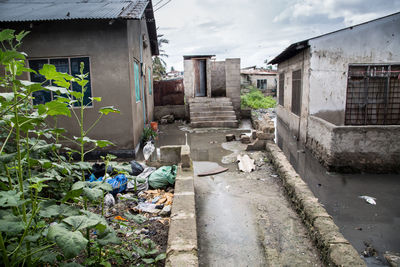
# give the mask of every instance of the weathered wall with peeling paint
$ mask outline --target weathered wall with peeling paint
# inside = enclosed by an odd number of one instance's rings
[[[339,170],[353,169],[375,172],[400,170],[400,126],[344,126],[348,69],[350,64],[392,63],[400,65],[400,13],[367,23],[308,40],[310,47],[289,59],[279,63],[278,70],[285,75],[284,86],[284,105],[278,105],[277,112],[279,119],[287,125],[292,135],[297,137],[310,148],[317,157],[329,168],[339,168]],[[302,100],[301,115],[297,116],[291,112],[292,100],[292,71],[302,69]]]
[[[347,81],[349,64],[360,63],[400,63],[400,14],[375,21],[326,35],[309,41],[311,57],[310,68],[310,104],[310,114],[323,118],[337,125],[343,125],[345,113]]]

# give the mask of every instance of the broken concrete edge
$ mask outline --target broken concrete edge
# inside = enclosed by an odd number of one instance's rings
[[[178,171],[175,183],[174,200],[172,205],[170,226],[169,229],[165,266],[198,266],[198,256],[197,233],[195,203],[194,180],[193,168],[183,168],[182,164],[179,164]]]
[[[297,212],[300,216],[308,230],[311,237],[314,241],[321,254],[321,257],[328,266],[367,266],[356,250],[340,232],[338,227],[334,222],[332,218],[311,191],[308,186],[294,169],[280,148],[274,143],[270,141],[266,143],[266,151],[271,161],[282,181],[285,189]]]

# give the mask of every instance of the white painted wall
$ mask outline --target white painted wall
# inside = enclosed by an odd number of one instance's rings
[[[400,63],[400,14],[399,14],[343,30],[314,39],[309,40],[311,56],[310,89],[310,115],[322,112],[337,111],[329,116],[340,116],[341,125],[344,123],[344,113],[346,101],[347,77],[349,64],[360,63]]]

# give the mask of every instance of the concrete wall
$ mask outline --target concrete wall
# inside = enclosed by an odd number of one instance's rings
[[[131,20],[127,22],[127,27],[129,51],[129,90],[131,93],[131,107],[133,131],[134,144],[137,145],[140,141],[145,122],[147,123],[153,120],[154,100],[153,96],[154,88],[152,83],[152,95],[149,94],[148,75],[148,67],[152,68],[152,62],[149,38],[147,31],[146,21],[144,20]],[[140,81],[141,100],[137,102],[136,101],[134,75],[133,65],[135,60],[139,64],[140,69],[140,62],[144,62],[143,69],[144,71],[139,79]],[[142,37],[137,33],[142,32]],[[144,121],[144,117],[146,117],[146,121]]]
[[[184,105],[168,105],[164,106],[155,106],[154,109],[154,119],[159,121],[163,116],[171,114],[174,115],[175,120],[176,119],[180,119],[185,120],[189,117],[186,110],[186,106]]]
[[[225,61],[212,61],[211,64],[211,95],[214,96],[226,96],[226,78],[225,65]]]
[[[28,59],[75,57],[90,57],[91,92],[93,97],[102,97],[102,102],[96,102],[85,111],[85,121],[86,129],[97,119],[99,107],[107,106],[114,106],[120,110],[121,114],[110,114],[104,117],[90,133],[90,137],[97,139],[104,139],[112,141],[116,146],[111,149],[133,149],[138,142],[143,128],[143,110],[141,105],[135,103],[132,63],[133,58],[140,59],[138,40],[141,30],[147,33],[145,21],[116,21],[110,26],[109,21],[93,20],[85,21],[58,21],[33,23],[33,28],[29,28],[29,23],[14,25],[19,28],[29,30],[30,34],[25,38],[21,49],[28,54]],[[71,118],[60,117],[58,126],[68,130],[68,136],[78,136],[80,131],[73,115]],[[149,46],[143,53],[146,65],[151,67],[151,55]],[[148,117],[152,119],[152,99],[148,97]],[[29,80],[29,76],[21,78]]]
[[[226,78],[226,96],[230,98],[231,98],[232,103],[237,115],[239,115],[240,109],[240,58],[228,58],[224,61],[226,62],[225,68]]]
[[[311,53],[310,92],[310,114],[323,118],[337,125],[343,125],[345,113],[347,81],[349,63],[400,63],[400,14],[397,15],[389,17],[320,37],[309,41]]]
[[[307,147],[311,149],[313,153],[328,169],[342,171],[395,172],[400,171],[400,126],[337,126],[324,120],[314,116],[309,116],[307,143]]]
[[[306,141],[307,121],[308,113],[309,91],[310,56],[308,48],[297,55],[279,64],[278,67],[279,73],[284,73],[285,77],[284,86],[284,106],[278,105],[277,108],[277,115],[288,127],[293,136],[305,143]],[[301,103],[301,115],[299,116],[291,112],[292,100],[292,72],[300,69],[302,72],[302,86]]]

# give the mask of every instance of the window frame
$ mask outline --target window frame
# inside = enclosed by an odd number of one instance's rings
[[[152,71],[150,66],[147,67],[148,75],[148,84],[149,82],[148,89],[149,95],[152,95]]]
[[[284,89],[285,77],[285,73],[283,72],[282,71],[279,75],[278,94],[279,92],[278,100],[278,104],[282,106],[284,106],[284,95],[285,87]]]
[[[263,91],[267,89],[267,79],[257,79],[257,88]],[[262,86],[265,85],[265,87]]]
[[[30,66],[30,61],[37,60],[47,60],[46,64],[50,64],[50,60],[55,59],[68,59],[68,67],[69,75],[71,75],[71,59],[74,58],[88,58],[89,62],[89,81],[90,85],[91,95],[90,97],[93,97],[93,94],[92,77],[91,73],[92,69],[91,58],[90,56],[80,55],[81,56],[77,55],[78,56],[63,56],[43,57],[39,57],[27,58],[28,68],[32,68]],[[90,104],[91,105],[85,105],[86,108],[94,108],[94,104],[92,100]],[[69,106],[69,108],[75,108],[79,109],[80,107],[81,106],[77,106],[73,105],[74,106]],[[51,94],[51,99],[49,102],[54,100],[53,93],[54,92],[50,92]],[[31,75],[29,75],[29,79],[32,83],[31,79]],[[69,89],[72,90],[72,82]],[[51,81],[49,85],[53,86]]]
[[[302,102],[302,69],[298,69],[293,71],[292,72],[292,93],[291,112],[294,114],[300,117],[301,116]],[[294,88],[297,83],[298,81],[298,88]],[[298,102],[296,103],[296,96],[298,96]],[[297,78],[297,73],[299,73],[299,78]],[[297,90],[295,92],[295,89],[299,89]],[[296,78],[293,77],[296,75]],[[297,105],[294,105],[295,102]]]
[[[139,65],[138,61],[134,60],[133,63],[134,82],[135,95],[135,99],[136,103],[137,103],[141,102],[142,96],[141,98],[140,81],[140,72]],[[137,68],[137,73],[136,71]]]

